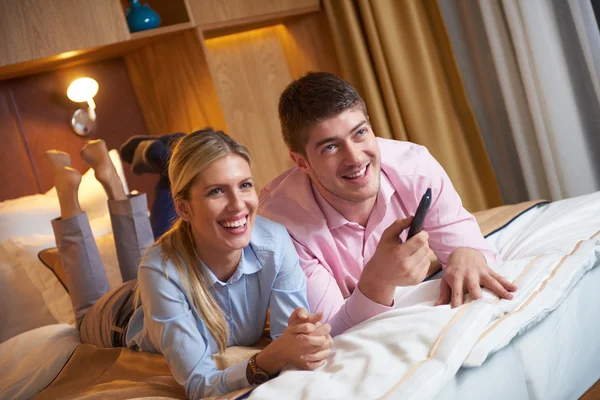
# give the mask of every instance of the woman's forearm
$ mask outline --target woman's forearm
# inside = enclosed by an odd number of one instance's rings
[[[270,376],[275,374],[285,367],[288,363],[284,354],[281,350],[280,341],[279,339],[276,339],[272,342],[256,356],[256,363],[258,367],[266,372]]]

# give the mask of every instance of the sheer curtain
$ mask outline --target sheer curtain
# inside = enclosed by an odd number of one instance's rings
[[[556,200],[600,190],[600,33],[589,0],[468,0],[454,1],[438,0],[449,32],[469,97],[473,106],[506,203],[541,198]]]

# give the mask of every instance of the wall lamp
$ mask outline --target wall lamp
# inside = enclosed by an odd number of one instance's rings
[[[71,126],[76,133],[81,136],[88,136],[92,134],[95,128],[96,122],[95,104],[93,97],[97,94],[99,86],[97,82],[93,79],[88,77],[84,77],[75,80],[70,84],[67,90],[67,95],[70,100],[77,103],[87,102],[88,106],[88,109],[83,108],[76,110],[71,120]]]

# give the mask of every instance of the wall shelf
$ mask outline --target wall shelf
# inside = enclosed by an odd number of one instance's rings
[[[153,29],[136,32],[131,34],[131,40],[160,36],[184,30],[193,28],[194,27],[193,23],[188,21],[189,22],[185,22],[171,25],[163,26]]]
[[[181,24],[184,23],[189,23],[194,25],[194,21],[190,16],[190,12],[188,8],[187,0],[140,0],[140,3],[149,5],[161,18],[161,25],[158,29]],[[121,0],[121,5],[123,9],[123,14],[125,17],[125,10],[130,7],[128,0]],[[132,33],[132,37],[137,34],[145,31]]]

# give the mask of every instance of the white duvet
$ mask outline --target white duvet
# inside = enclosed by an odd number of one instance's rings
[[[80,343],[79,332],[75,327],[65,324],[54,324],[34,329],[20,334],[0,344],[0,400],[29,399],[42,390],[52,382],[62,369]]]
[[[439,280],[430,281],[409,289],[399,290],[396,294],[396,306],[394,310],[368,320],[335,338],[335,350],[325,366],[314,372],[287,370],[278,378],[259,387],[252,392],[250,399],[378,399],[382,398],[427,399],[433,398],[462,366],[480,366],[490,354],[504,347],[518,334],[526,330],[557,307],[587,271],[599,264],[600,256],[600,192],[557,202],[529,211],[503,230],[488,239],[498,250],[506,261],[497,266],[497,271],[519,285],[513,301],[499,300],[487,291],[482,299],[451,310],[450,306],[432,307],[439,294]]]

